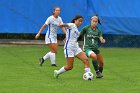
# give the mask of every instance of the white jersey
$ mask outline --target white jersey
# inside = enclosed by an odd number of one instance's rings
[[[72,47],[73,46],[77,46],[78,44],[77,40],[80,34],[80,32],[78,30],[77,26],[73,23],[68,23],[69,28],[68,26],[67,30],[66,39],[65,48]]]
[[[70,57],[74,57],[75,56],[81,52],[82,52],[82,51],[78,44],[77,40],[80,34],[80,32],[78,30],[77,26],[73,23],[68,23],[69,28],[68,26],[66,36],[66,42],[64,48],[65,49],[64,52],[66,58]]]
[[[46,38],[50,38],[49,39],[53,38],[57,39],[57,34],[58,26],[59,24],[63,24],[61,17],[58,16],[58,18],[55,18],[53,15],[49,17],[48,18],[45,23],[47,26],[48,24],[48,29],[46,33]]]

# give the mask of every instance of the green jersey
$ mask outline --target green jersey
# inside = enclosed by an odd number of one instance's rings
[[[84,50],[89,49],[89,48],[92,49],[98,49],[98,45],[99,37],[102,37],[102,33],[98,28],[97,26],[96,29],[97,30],[93,30],[91,27],[91,25],[87,25],[89,26],[86,26],[82,29],[80,33],[82,33],[80,34],[84,36],[84,45],[83,46]]]

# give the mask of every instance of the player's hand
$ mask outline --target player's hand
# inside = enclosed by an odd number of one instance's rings
[[[101,43],[105,43],[106,41],[107,40],[103,39],[102,38]]]
[[[38,39],[40,35],[39,32],[37,35],[36,33],[35,39]]]

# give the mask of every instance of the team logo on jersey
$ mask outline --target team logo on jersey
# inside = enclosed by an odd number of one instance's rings
[[[57,24],[52,24],[52,26],[57,26]]]
[[[88,38],[96,38],[98,36],[91,35],[87,35]]]

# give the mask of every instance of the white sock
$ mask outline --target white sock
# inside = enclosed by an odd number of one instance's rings
[[[66,72],[66,71],[63,66],[62,68],[57,71],[57,73],[58,75],[64,73],[62,72]]]
[[[85,72],[90,72],[91,71],[90,68],[85,68],[85,70],[84,68]]]
[[[55,53],[52,53],[51,51],[50,56],[51,64],[55,64]]]
[[[48,52],[43,58],[45,60],[49,58],[50,57],[50,53],[52,52]]]

